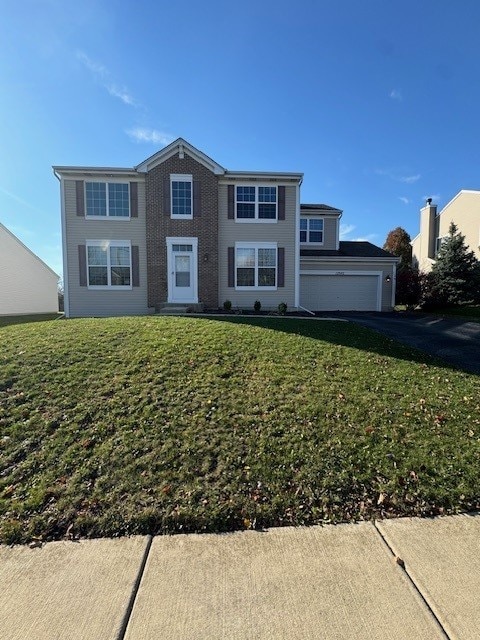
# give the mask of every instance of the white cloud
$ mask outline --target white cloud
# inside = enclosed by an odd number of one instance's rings
[[[400,182],[408,184],[412,184],[416,182],[421,178],[421,174],[405,175],[401,174],[398,172],[387,169],[375,169],[375,174],[388,177],[391,179]]]
[[[404,176],[399,176],[398,179],[401,182],[408,184],[412,184],[416,182],[421,178],[421,174],[414,174],[416,175]]]
[[[378,236],[377,234],[367,234],[369,235],[355,237],[348,240],[359,242],[370,242],[374,243],[374,242]]]
[[[406,197],[398,197],[399,200],[403,202],[403,203],[407,205],[410,204],[411,201]]]
[[[135,127],[126,131],[126,132],[131,138],[137,142],[144,142],[165,145],[167,145],[174,140],[174,137],[167,133],[159,131],[155,129],[146,128],[140,127]]]
[[[342,240],[346,240],[348,235],[354,231],[355,227],[354,225],[340,224],[340,239]]]
[[[396,89],[394,89],[389,93],[389,97],[394,100],[401,101],[403,98],[401,93],[400,90]]]
[[[116,83],[112,81],[110,71],[103,65],[95,61],[82,51],[77,51],[76,56],[79,61],[85,66],[108,92],[112,96],[121,100],[125,104],[131,106],[138,106],[138,104],[134,98],[125,87],[119,87]]]

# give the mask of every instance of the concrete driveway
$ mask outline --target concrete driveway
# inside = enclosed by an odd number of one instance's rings
[[[338,316],[375,330],[403,343],[440,358],[448,363],[468,372],[480,374],[480,323],[464,321],[460,319],[444,318],[426,314],[408,313],[365,313],[352,312],[348,313],[339,313]]]

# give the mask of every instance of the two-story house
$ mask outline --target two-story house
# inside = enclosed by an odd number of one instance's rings
[[[218,309],[228,299],[234,308],[251,308],[258,299],[264,309],[275,309],[283,301],[289,309],[332,310],[337,309],[390,310],[392,305],[396,258],[369,243],[339,242],[340,210],[324,205],[299,205],[303,173],[228,171],[184,140],[180,138],[133,168],[85,167],[54,167],[54,173],[60,179],[64,268],[65,310],[67,317],[145,314],[158,312],[168,304],[192,309]]]

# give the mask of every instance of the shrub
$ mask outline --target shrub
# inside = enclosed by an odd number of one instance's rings
[[[229,300],[225,300],[223,304],[223,309],[228,312],[231,311],[232,307],[232,302]]]
[[[285,315],[287,311],[287,305],[285,302],[281,302],[278,306],[278,313],[281,315]]]
[[[259,312],[261,309],[261,302],[258,300],[257,299],[254,303],[253,307],[255,312]]]
[[[397,305],[405,305],[409,308],[413,308],[419,304],[421,295],[421,278],[418,271],[409,267],[405,267],[398,270],[396,280],[396,286],[395,301]]]

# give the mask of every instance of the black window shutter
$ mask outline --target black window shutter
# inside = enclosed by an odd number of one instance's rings
[[[285,220],[285,186],[278,186],[278,220]]]
[[[193,217],[197,217],[201,215],[201,183],[197,180],[193,180]]]
[[[234,288],[235,284],[235,257],[234,253],[235,251],[234,247],[228,247],[228,287]]]
[[[228,185],[228,219],[234,219],[235,215],[235,185]]]
[[[76,215],[84,217],[85,215],[85,208],[84,185],[84,181],[80,180],[76,180]]]
[[[163,204],[164,212],[163,212],[165,216],[170,216],[171,214],[170,195],[170,179],[165,179],[164,182],[163,187],[164,191],[163,196]]]
[[[136,245],[132,245],[131,249],[132,255],[131,254],[132,266],[132,287],[140,287],[139,260],[139,247]]]
[[[278,279],[277,286],[280,287],[285,287],[285,250],[283,247],[279,247],[277,251],[277,281]]]
[[[78,245],[79,272],[79,286],[87,286],[87,276],[86,253],[86,245]]]
[[[138,217],[138,182],[130,182],[130,215],[133,219],[133,217]]]

